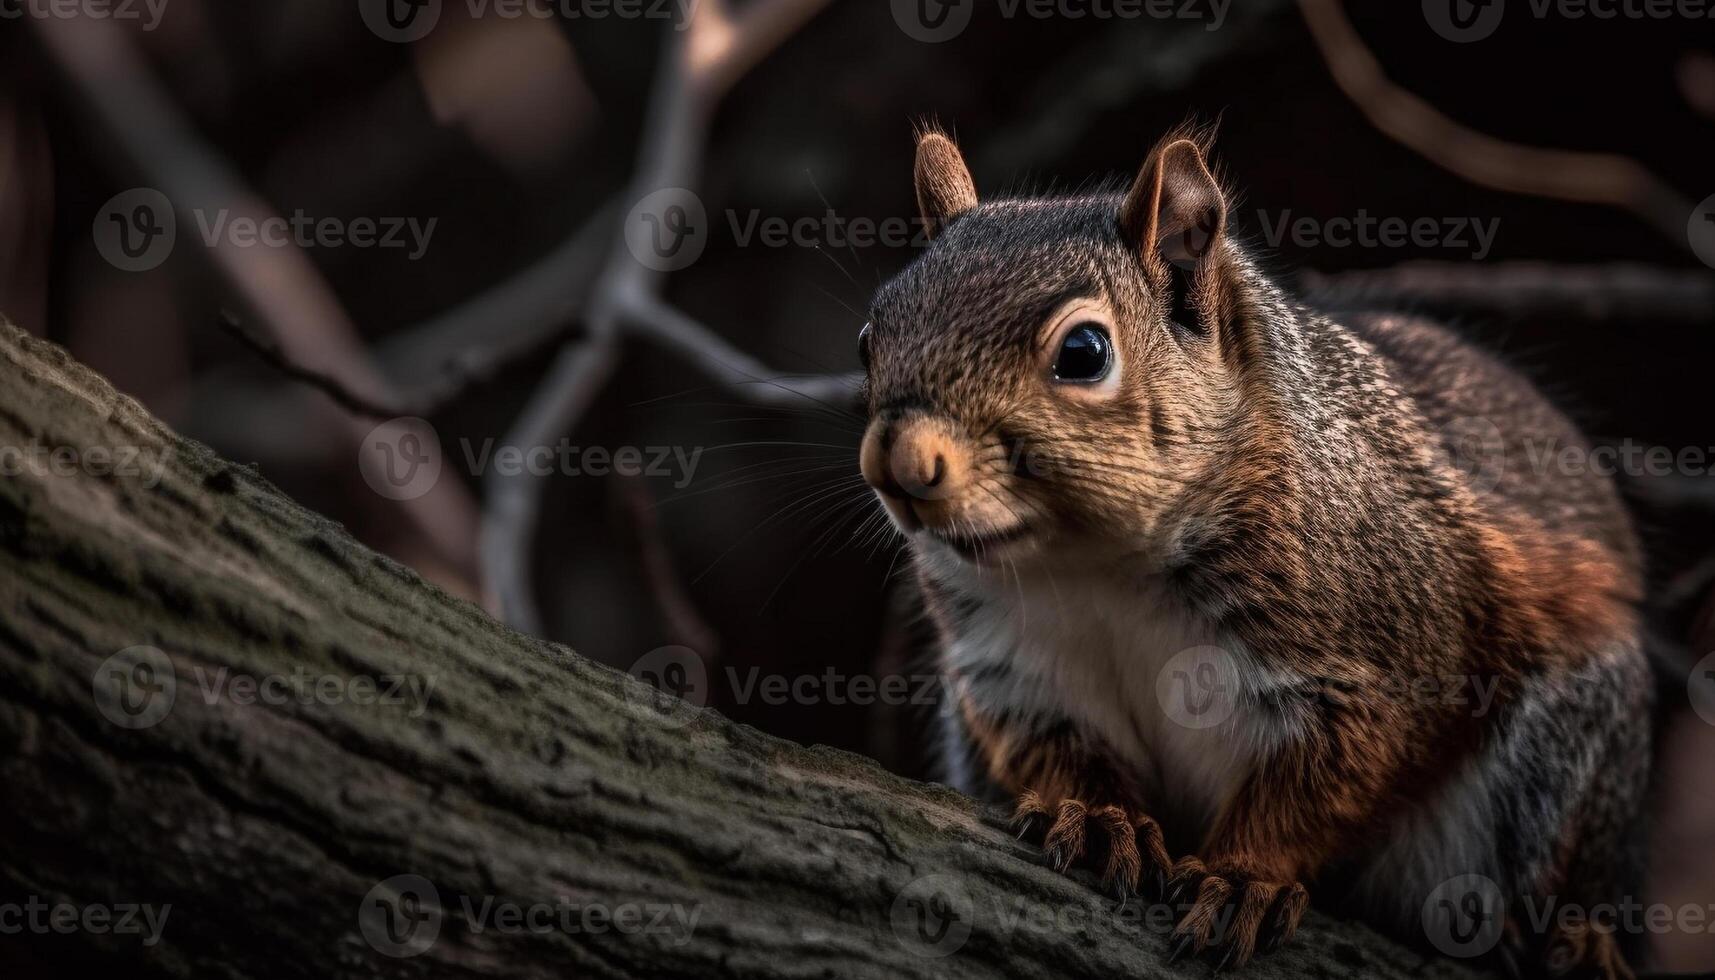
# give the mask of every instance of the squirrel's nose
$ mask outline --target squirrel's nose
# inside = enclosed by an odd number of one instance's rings
[[[927,488],[933,488],[941,484],[945,480],[946,466],[946,460],[943,454],[936,452],[934,455],[931,470],[927,475],[923,475],[919,467],[919,478],[921,485]]]
[[[913,431],[906,438],[895,441],[888,455],[888,472],[885,478],[892,489],[919,499],[930,499],[930,493],[947,483],[947,462],[946,449],[941,439],[932,434]]]
[[[915,416],[892,421],[879,419],[871,425],[865,436],[860,461],[864,477],[878,492],[897,499],[912,498],[923,500],[939,499],[951,495],[958,487],[962,455],[946,424],[924,416]]]

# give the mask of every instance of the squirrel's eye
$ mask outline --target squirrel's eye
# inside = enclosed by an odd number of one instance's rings
[[[1112,359],[1112,346],[1109,336],[1104,328],[1094,323],[1084,323],[1076,326],[1066,335],[1057,354],[1053,367],[1056,380],[1082,382],[1099,381],[1107,375]]]
[[[871,357],[870,350],[870,339],[872,331],[872,325],[866,322],[860,330],[858,337],[858,350],[862,366],[867,371],[870,366]]]

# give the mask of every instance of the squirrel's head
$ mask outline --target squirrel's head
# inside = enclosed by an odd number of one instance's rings
[[[1034,563],[1149,551],[1179,501],[1206,471],[1233,405],[1244,354],[1234,323],[1247,309],[1241,256],[1226,234],[1227,197],[1206,162],[1205,146],[1195,134],[1176,134],[1156,146],[1127,193],[980,202],[961,153],[946,135],[929,131],[918,141],[915,174],[918,206],[933,241],[911,265],[879,290],[859,342],[866,369],[869,422],[861,449],[861,472],[918,551],[984,566],[1027,557]]]

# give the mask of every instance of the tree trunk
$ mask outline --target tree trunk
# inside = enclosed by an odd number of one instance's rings
[[[1136,900],[1122,910],[1082,879],[1056,875],[972,801],[941,787],[905,781],[852,754],[786,743],[659,695],[634,679],[507,628],[352,540],[340,527],[288,500],[256,473],[181,438],[57,348],[0,323],[0,446],[21,447],[0,483],[0,726],[8,802],[0,819],[0,898],[37,908],[38,932],[58,933],[43,906],[112,907],[108,928],[82,916],[72,934],[38,939],[96,949],[129,967],[175,976],[668,977],[1207,976],[1206,964],[1163,965],[1167,910]],[[1458,965],[1413,954],[1361,927],[1312,915],[1292,946],[1251,966],[1251,977],[1468,977]],[[128,903],[154,910],[155,934],[117,929]]]

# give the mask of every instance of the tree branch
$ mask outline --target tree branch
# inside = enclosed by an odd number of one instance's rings
[[[292,503],[255,473],[179,437],[57,348],[0,324],[0,445],[45,440],[91,462],[94,448],[137,447],[144,474],[36,470],[0,482],[0,778],[25,804],[0,808],[0,887],[50,903],[171,906],[155,946],[117,930],[39,939],[101,949],[125,965],[171,976],[512,977],[1206,977],[1206,964],[1164,965],[1166,912],[1135,901],[1124,912],[1081,880],[1055,874],[965,797],[892,776],[858,756],[774,740],[502,625],[353,541],[339,526]],[[1312,915],[1292,946],[1251,966],[1247,978],[1468,978],[1450,963],[1423,959],[1359,927]],[[402,703],[363,703],[357,692],[398,676],[418,685]],[[258,698],[269,678],[310,677],[313,697]],[[127,649],[158,669],[145,677],[108,658]],[[919,927],[946,923],[957,941],[933,946]],[[582,928],[590,908],[616,915],[607,929]],[[523,926],[502,909],[549,910]],[[628,906],[643,918],[619,929]]]
[[[1683,247],[1694,204],[1640,163],[1620,155],[1525,146],[1480,133],[1457,122],[1427,101],[1392,82],[1345,15],[1341,0],[1299,0],[1303,15],[1337,85],[1379,130],[1430,161],[1471,182],[1502,191],[1576,202],[1604,204],[1629,211]]]

